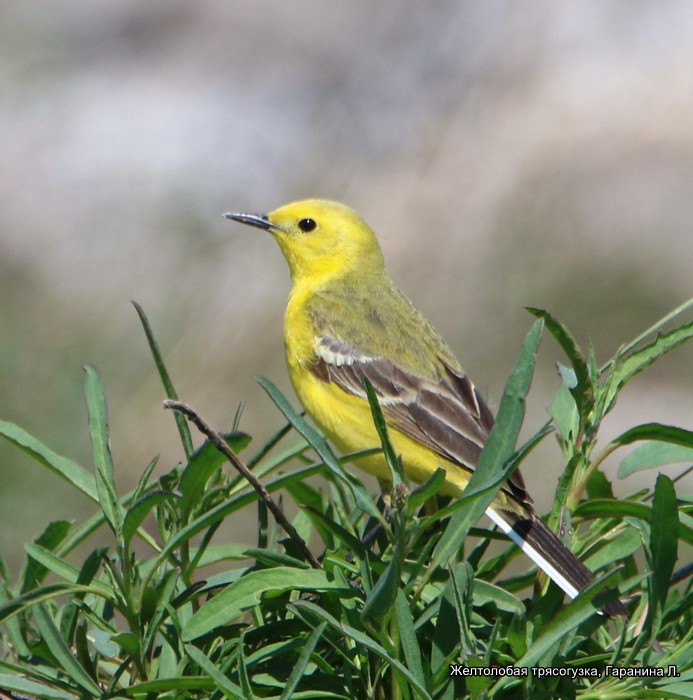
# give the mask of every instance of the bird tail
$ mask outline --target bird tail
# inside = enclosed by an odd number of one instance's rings
[[[492,521],[521,548],[524,553],[540,568],[566,593],[573,598],[596,577],[560,540],[535,514],[524,516],[508,511],[489,508],[486,512]],[[617,599],[605,605],[603,609],[609,616],[629,615],[621,601]]]

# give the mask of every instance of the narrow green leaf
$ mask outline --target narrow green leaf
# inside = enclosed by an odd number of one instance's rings
[[[523,603],[515,596],[504,589],[477,578],[474,581],[474,606],[480,606],[491,603],[495,604],[498,609],[513,613],[526,614],[526,609]]]
[[[666,475],[659,474],[656,481],[654,496],[650,520],[650,550],[652,558],[652,571],[651,586],[653,602],[657,604],[660,611],[664,610],[670,584],[671,577],[677,557],[678,532],[679,526],[675,488],[672,482]]]
[[[622,519],[626,517],[633,517],[649,523],[651,519],[651,508],[648,504],[630,501],[625,501],[595,499],[578,504],[574,512],[574,516],[586,518],[611,517]],[[693,545],[693,528],[684,522],[685,513],[681,512],[679,516],[679,538],[686,543]]]
[[[379,437],[385,459],[390,471],[391,477],[391,482],[394,487],[407,482],[401,462],[395,452],[389,438],[387,425],[380,406],[377,395],[370,381],[365,376],[363,382],[375,427]]]
[[[408,499],[407,504],[410,514],[415,511],[438,492],[442,486],[445,480],[446,473],[444,469],[438,467],[428,480],[412,491]]]
[[[333,581],[329,580],[325,571],[313,569],[295,569],[287,567],[275,567],[275,568],[252,571],[208,601],[196,612],[183,628],[183,639],[192,640],[218,627],[232,622],[247,610],[260,602],[262,595],[271,591],[277,593],[293,590],[336,591],[345,596],[353,595],[352,591]]]
[[[327,467],[344,483],[349,487],[360,508],[379,521],[382,521],[382,515],[376,507],[368,493],[360,482],[345,471],[323,435],[308,424],[302,416],[297,412],[274,384],[264,377],[257,377],[257,381],[295,429],[307,440]]]
[[[645,346],[626,355],[622,351],[616,360],[610,364],[610,380],[606,395],[603,398],[603,404],[606,408],[604,412],[608,411],[613,405],[618,391],[637,374],[645,369],[660,357],[689,340],[693,335],[693,321],[662,334],[658,335],[655,340]]]
[[[67,583],[56,583],[52,584],[48,584],[11,599],[0,607],[0,623],[18,614],[26,611],[37,604],[60,596],[78,593],[98,593],[95,589],[89,586],[85,586]]]
[[[132,684],[128,687],[119,691],[119,695],[108,700],[121,700],[121,698],[145,698],[154,697],[160,700],[172,700],[176,698],[184,697],[182,691],[188,690],[193,691],[205,691],[210,694],[204,697],[210,697],[212,692],[216,690],[216,683],[207,676],[177,676],[169,678],[161,678]],[[167,693],[173,691],[165,696],[160,694]]]
[[[361,541],[361,540],[350,532],[344,527],[330,518],[322,511],[311,508],[306,508],[306,512],[314,523],[316,522],[325,528],[328,532],[334,536],[337,541],[350,550],[357,559],[363,559],[368,557],[368,550]]]
[[[174,388],[172,381],[164,363],[163,358],[146,315],[139,303],[132,301],[142,324],[148,344],[158,372],[168,399],[174,400],[178,400],[178,396]],[[189,426],[187,421],[183,415],[177,411],[172,411],[177,426],[186,458],[189,460],[193,452],[193,445]]]
[[[0,674],[0,689],[17,693],[21,693],[23,697],[29,697],[40,698],[43,700],[79,700],[80,696],[76,693],[70,693],[35,682],[22,677],[8,674]]]
[[[442,673],[446,676],[450,673],[447,664],[452,657],[456,657],[462,654],[461,645],[461,633],[455,609],[456,607],[454,590],[449,581],[438,598],[437,605],[437,619],[433,633],[430,663],[432,675],[438,676]]]
[[[386,615],[392,607],[397,594],[400,578],[400,568],[396,558],[392,558],[370,592],[366,600],[362,611],[361,616],[364,621],[368,621],[375,618],[378,619]]]
[[[39,604],[34,609],[34,617],[43,640],[55,658],[60,664],[62,669],[72,680],[92,697],[102,697],[102,691],[77,660],[70,648],[61,637],[59,631],[52,618],[43,605]]]
[[[34,543],[30,543],[24,546],[27,554],[38,562],[47,569],[71,583],[83,583],[80,579],[80,570],[54,553]],[[98,580],[91,583],[95,590],[99,590],[102,595],[113,599],[113,592],[112,588],[103,582]]]
[[[79,464],[68,458],[59,455],[22,429],[11,423],[0,420],[0,437],[3,437],[37,461],[74,486],[96,502],[98,499],[94,476]]]
[[[578,434],[579,428],[579,415],[576,403],[566,383],[562,382],[549,409],[549,413],[565,442],[569,442]]]
[[[503,469],[511,459],[524,417],[526,396],[531,383],[537,351],[543,324],[538,320],[532,327],[523,344],[512,372],[507,382],[499,408],[496,420],[462,497],[462,499],[474,494],[474,499],[463,509],[458,510],[452,517],[436,549],[430,570],[445,565],[458,550],[461,543],[494,499],[498,489],[509,475]]]
[[[179,489],[182,495],[179,505],[184,518],[188,516],[199,500],[209,479],[228,459],[209,441],[205,441],[191,456],[180,478]],[[242,451],[250,442],[250,436],[240,432],[231,432],[223,435],[225,442],[236,453]]]
[[[453,593],[454,607],[461,635],[463,652],[466,657],[477,656],[479,644],[471,628],[471,619],[473,602],[474,572],[468,562],[462,562],[454,568],[449,567],[450,578],[448,584]]]
[[[422,686],[426,686],[426,679],[421,654],[421,648],[417,637],[412,614],[407,597],[401,589],[397,591],[395,603],[395,614],[399,630],[400,642],[408,668]]]
[[[574,386],[567,386],[574,398],[579,414],[585,420],[592,408],[595,400],[594,389],[587,362],[577,342],[565,326],[547,311],[535,308],[527,308],[529,312],[538,318],[542,319],[546,325],[548,331],[552,334],[566,354],[571,363],[575,376],[576,381]]]
[[[176,549],[199,533],[217,523],[230,514],[257,500],[259,495],[249,486],[246,491],[236,495],[221,503],[202,514],[172,536],[160,552],[150,570],[150,577],[156,571],[161,564],[167,560]],[[320,473],[323,465],[312,465],[287,474],[283,474],[265,483],[266,490],[271,493],[284,487],[293,480],[299,480]]]
[[[141,651],[141,646],[138,636],[129,631],[124,631],[111,636],[110,640],[133,658],[138,658]]]
[[[34,540],[34,543],[40,547],[49,551],[54,551],[65,538],[71,526],[69,522],[63,520],[51,522],[40,536]],[[25,565],[22,575],[22,583],[20,587],[20,592],[24,593],[40,584],[43,580],[47,572],[47,568],[31,557],[29,557]]]
[[[289,606],[298,612],[306,611],[324,621],[346,637],[351,639],[358,644],[371,651],[405,677],[411,685],[414,691],[427,700],[432,700],[431,696],[428,691],[419,681],[402,663],[375,641],[361,631],[340,622],[322,608],[308,601],[298,599]]]
[[[613,443],[621,445],[630,444],[637,441],[648,440],[665,442],[685,447],[693,448],[693,432],[679,427],[656,423],[649,423],[636,426],[631,429],[626,431],[612,441]]]
[[[3,631],[0,640],[4,637],[3,644],[4,648],[12,648],[15,655],[20,658],[28,658],[32,652],[24,637],[24,628],[23,621],[14,616],[8,616],[3,623]],[[5,581],[3,579],[0,583],[0,610],[1,612],[11,599],[13,595],[8,588]],[[0,668],[4,667],[0,660]]]
[[[586,557],[584,562],[590,570],[597,571],[602,568],[610,565],[613,566],[614,562],[625,558],[629,556],[640,549],[642,542],[641,538],[637,531],[631,528],[628,528],[623,531],[618,533],[613,539],[609,540],[600,539],[598,550]]]
[[[118,499],[113,474],[113,465],[110,448],[105,397],[100,377],[93,367],[85,364],[85,393],[87,402],[96,484],[100,505],[108,523],[115,534],[120,543],[122,539],[122,530],[124,515],[124,510]]]
[[[81,604],[85,597],[85,593],[78,593],[73,595],[64,608],[61,615],[60,626],[60,631],[62,636],[68,645],[72,646],[79,617]],[[78,584],[86,586],[91,585],[100,568],[102,560],[108,549],[104,547],[93,550],[85,559],[79,571],[76,582]]]
[[[156,455],[149,463],[138,480],[138,483],[133,493],[121,499],[121,504],[127,499],[134,503],[140,499],[147,489],[147,485],[150,477],[159,460],[159,455]]]
[[[225,697],[231,700],[236,700],[243,697],[243,692],[239,685],[235,684],[223,673],[216,666],[200,649],[190,644],[186,644],[185,649],[190,658],[215,682],[220,690],[224,693]]]
[[[246,548],[244,551],[244,558],[249,559],[254,559],[259,562],[266,565],[275,567],[280,566],[286,566],[291,568],[304,569],[308,569],[312,568],[308,563],[295,558],[283,553],[259,548]]]
[[[327,626],[327,622],[322,622],[314,629],[306,641],[302,651],[289,677],[279,700],[291,700],[300,680],[305,672],[306,668],[315,649]]]
[[[690,700],[693,696],[693,681],[677,682],[669,684],[665,686],[659,686],[655,689],[638,689],[638,700]]]
[[[243,693],[243,700],[255,700],[256,696],[254,695],[250,681],[250,677],[248,673],[246,659],[244,654],[245,640],[245,630],[243,630],[240,635],[237,647],[237,666],[239,678],[241,682],[241,686]]]
[[[595,580],[546,624],[542,628],[540,633],[533,641],[525,655],[515,663],[517,667],[552,666],[555,654],[562,639],[567,636],[580,624],[595,614],[595,605],[593,599],[601,595],[601,591],[606,587],[613,584],[618,572],[613,572],[608,575]],[[494,686],[490,695],[492,697],[508,684],[510,677],[506,677],[499,680]]]
[[[175,569],[170,569],[164,576],[152,589],[153,594],[149,600],[147,596],[144,597],[148,604],[143,606],[142,613],[150,618],[148,626],[142,642],[142,647],[144,650],[153,648],[155,638],[159,631],[160,626],[165,618],[171,619],[170,608],[168,607],[172,604],[176,587],[180,578],[180,573]]]
[[[619,356],[623,356],[639,345],[647,338],[671,322],[677,317],[693,306],[693,298],[691,298],[661,318],[651,326],[634,339],[619,349]],[[601,372],[605,371],[606,367],[602,367]]]
[[[682,463],[693,463],[693,448],[679,445],[653,441],[649,441],[633,450],[620,462],[617,473],[619,478],[624,478],[633,473],[643,470],[659,467],[664,465]]]
[[[127,509],[122,528],[124,542],[129,543],[152,508],[165,501],[170,501],[177,497],[175,493],[168,491],[159,490],[150,492],[142,497]]]

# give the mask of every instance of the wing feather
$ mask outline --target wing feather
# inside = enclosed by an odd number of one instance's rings
[[[384,414],[389,423],[401,432],[424,445],[443,458],[467,470],[474,468],[494,421],[493,415],[468,377],[441,360],[439,376],[424,377],[396,365],[388,359],[370,356],[344,341],[323,335],[314,340],[315,360],[311,371],[323,381],[335,384],[348,393],[365,398],[364,377],[370,381],[379,399]],[[505,489],[520,502],[531,503],[520,474],[515,470]]]

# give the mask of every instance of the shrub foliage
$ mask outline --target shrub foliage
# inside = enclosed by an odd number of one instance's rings
[[[14,424],[0,423],[0,434],[95,503],[95,514],[82,522],[54,521],[26,549],[26,562],[16,578],[0,560],[0,688],[8,698],[82,699],[95,698],[306,698],[429,698],[690,698],[693,694],[693,633],[690,548],[693,543],[690,495],[675,492],[680,479],[658,474],[653,487],[617,500],[600,467],[607,456],[637,442],[620,463],[619,477],[668,463],[693,463],[693,432],[656,422],[635,426],[605,445],[596,443],[602,422],[631,378],[693,336],[693,323],[680,323],[689,301],[599,366],[592,347],[584,354],[565,326],[545,311],[530,309],[537,319],[524,342],[500,403],[497,421],[464,497],[453,501],[439,495],[442,471],[420,486],[407,482],[371,388],[371,408],[392,473],[392,489],[376,500],[343,466],[362,455],[337,456],[326,441],[267,379],[259,382],[288,423],[274,438],[253,451],[250,436],[238,429],[240,410],[229,432],[218,435],[192,410],[180,404],[143,311],[138,310],[181,437],[183,462],[154,479],[155,458],[145,468],[134,492],[122,495],[115,484],[103,387],[95,369],[85,366],[85,389],[94,462],[88,469],[58,454]],[[508,474],[549,434],[557,439],[564,465],[548,521],[598,575],[598,581],[571,603],[498,533],[477,529],[477,521]],[[523,445],[517,444],[542,329],[556,338],[567,359],[559,368],[561,383],[550,410],[551,420]],[[223,518],[240,511],[257,523],[256,547],[222,542],[215,535]],[[597,613],[607,587],[626,602],[631,617],[613,620]],[[279,491],[299,507],[289,523],[277,501]],[[208,438],[195,450],[187,419],[192,418]],[[492,539],[504,543],[496,554],[487,553]],[[251,471],[250,480],[226,463]],[[308,476],[325,477],[320,488]],[[76,547],[89,553],[79,562]]]

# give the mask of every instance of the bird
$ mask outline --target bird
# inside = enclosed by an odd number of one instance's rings
[[[288,372],[296,395],[309,416],[343,453],[357,452],[380,445],[364,382],[369,381],[378,399],[395,453],[400,456],[406,477],[414,483],[423,483],[440,467],[446,471],[441,493],[459,498],[469,480],[494,422],[494,415],[442,337],[390,278],[376,234],[354,210],[338,202],[316,198],[288,203],[267,214],[228,212],[224,217],[271,233],[288,263],[292,283],[284,319],[284,342]],[[522,549],[571,599],[594,579],[594,575],[538,517],[518,469],[507,480],[486,512],[493,523]],[[360,459],[357,465],[386,483],[392,478],[383,453]],[[602,609],[611,616],[628,614],[620,600],[612,600]]]

